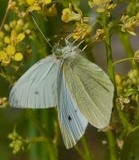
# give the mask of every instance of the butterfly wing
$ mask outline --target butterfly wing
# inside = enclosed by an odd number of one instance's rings
[[[65,72],[65,79],[67,82],[70,92],[71,93],[74,100],[77,104],[79,108],[82,113],[91,124],[97,128],[102,128],[106,127],[109,123],[111,114],[113,97],[114,88],[112,83],[109,78],[103,70],[80,55],[77,55],[75,58],[70,61],[65,62],[64,68]]]
[[[67,84],[65,80],[65,77],[63,72],[61,71],[59,76],[58,85],[58,117],[61,131],[64,142],[67,149],[68,149],[74,146],[77,142],[82,136],[84,133],[88,123],[86,119],[79,110],[77,105],[72,98],[72,97],[68,89]]]
[[[35,64],[26,72],[21,77],[16,83],[13,87],[10,93],[9,100],[11,106],[19,108],[44,108],[53,107],[57,105],[56,99],[57,81],[56,83],[58,70],[59,69],[59,65],[55,63],[54,58],[51,56],[49,56],[39,61]]]

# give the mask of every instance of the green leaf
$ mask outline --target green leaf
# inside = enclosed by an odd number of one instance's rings
[[[131,88],[127,90],[123,95],[123,96],[128,97],[139,92],[137,89],[136,89]]]

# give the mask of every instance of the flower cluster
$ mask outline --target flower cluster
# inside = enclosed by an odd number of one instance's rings
[[[101,13],[105,12],[106,11],[110,11],[110,10],[115,8],[116,6],[116,4],[111,1],[113,0],[102,0],[104,1],[100,0],[89,0],[89,2],[88,2],[90,7],[96,10],[96,12]]]
[[[69,4],[69,8],[65,8],[62,13],[62,18],[61,16],[62,21],[66,22],[67,23],[71,21],[80,21],[82,18],[82,11],[78,8],[73,8],[71,4]]]
[[[13,154],[15,154],[19,152],[19,151],[23,151],[24,149],[24,141],[22,137],[15,131],[15,128],[14,131],[8,135],[8,138],[13,141],[10,143],[10,146],[13,150]]]
[[[76,27],[73,33],[73,38],[76,39],[80,39],[78,38],[82,39],[86,36],[89,35],[90,31],[91,33],[92,27],[91,26],[85,23],[77,22],[76,25]]]
[[[75,30],[73,32],[73,38],[78,40],[81,39],[82,39],[87,36],[91,33],[92,29],[91,25],[89,23],[89,17],[83,17],[82,11],[77,7],[73,7],[70,3],[69,6],[69,7],[64,9],[62,13],[62,18],[61,16],[62,21],[63,21],[67,23],[73,21],[77,22],[75,24]]]
[[[130,17],[129,15],[123,15],[120,20],[121,24],[120,22],[121,30],[121,31],[126,32],[127,32],[132,35],[136,35],[136,33],[134,31],[135,27],[139,26],[139,14],[138,14],[135,16]]]
[[[138,76],[139,78],[139,71],[137,69],[133,69],[128,72],[128,76],[127,77],[123,77],[119,75],[116,75],[115,79],[116,81],[118,95],[121,96],[126,97],[130,97],[131,100],[136,100],[136,96],[138,95],[139,90],[138,85],[139,87],[139,81]]]
[[[11,21],[9,24],[5,24],[4,27],[4,31],[1,31],[0,34],[0,61],[1,65],[5,66],[9,65],[12,60],[15,61],[22,61],[23,57],[23,55],[21,47],[18,46],[22,43],[26,36],[30,34],[30,31],[28,27],[28,23],[23,23],[25,22],[21,19],[18,20],[17,21],[15,20]]]
[[[39,0],[41,1],[37,0],[26,0],[26,2],[29,6],[29,8],[28,8],[30,12],[34,11],[34,10],[38,11],[39,9],[39,11],[44,7],[42,6],[50,4],[52,0]]]
[[[22,2],[22,5],[26,5],[27,7],[27,11],[31,12],[36,11],[43,14],[43,15],[53,17],[51,16],[55,16],[57,15],[57,11],[56,7],[54,3],[52,3],[52,0],[26,0]]]
[[[95,42],[96,41],[104,40],[105,36],[105,32],[103,28],[101,29],[97,29],[96,32],[95,36],[93,37]]]
[[[117,91],[118,97],[117,95],[117,100],[116,102],[119,108],[124,114],[127,120],[132,123],[133,125],[136,120],[136,113],[138,112],[137,109],[139,107],[137,107],[139,95],[139,81],[138,76],[139,78],[139,71],[136,69],[132,69],[128,72],[127,76],[116,75],[115,78]]]

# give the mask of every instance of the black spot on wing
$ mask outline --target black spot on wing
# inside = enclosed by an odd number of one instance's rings
[[[71,121],[72,119],[70,115],[68,115],[68,120]]]
[[[38,95],[40,93],[37,91],[35,91],[35,94]]]

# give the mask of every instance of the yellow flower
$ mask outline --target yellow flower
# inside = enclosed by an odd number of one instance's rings
[[[99,41],[97,40],[103,40],[105,35],[104,29],[97,29],[95,36],[95,40]]]
[[[121,84],[122,81],[122,77],[118,74],[115,75],[115,80],[117,85]]]
[[[41,9],[41,7],[37,4],[35,5],[33,5],[28,8],[29,13],[30,12],[35,11],[40,11]]]
[[[76,14],[72,9],[71,3],[70,5],[69,3],[69,8],[65,8],[62,12],[62,18],[61,16],[62,21],[67,22],[73,21],[77,21],[81,20],[82,16],[82,14],[81,10],[76,8],[75,10],[78,12]]]
[[[42,0],[42,2],[46,4],[46,5],[51,3],[53,1],[51,0]]]
[[[92,27],[89,25],[85,23],[83,23],[77,22],[76,25],[76,27],[72,36],[73,36],[74,39],[82,39],[86,36],[90,34],[92,30]]]
[[[89,0],[88,3],[90,7],[91,8],[95,8],[98,13],[101,13],[105,11],[105,10],[109,10],[115,8],[116,4],[111,2],[113,1],[111,0],[102,0],[104,1],[100,0]]]
[[[9,64],[10,62],[10,60],[6,52],[2,51],[0,51],[0,61],[2,66],[5,66]]]
[[[35,1],[36,0],[26,0],[28,5],[33,5]]]
[[[130,33],[130,34],[135,36],[136,34],[134,31],[134,29],[137,25],[138,27],[138,21],[136,17],[136,16],[129,17],[128,15],[123,15],[121,18],[120,22],[121,21],[120,27],[121,25],[121,30],[122,32],[126,32]]]
[[[13,149],[13,154],[15,154],[19,152],[20,151],[24,150],[24,141],[22,137],[17,133],[15,129],[14,129],[13,133],[8,134],[8,137],[11,141],[12,139],[12,141],[9,146]]]
[[[0,31],[0,39],[3,39],[5,34],[3,33],[5,32]]]
[[[17,35],[17,32],[14,28],[11,32],[11,39],[12,41],[16,39]]]
[[[4,41],[4,43],[9,44],[10,43],[10,39],[9,36],[5,36]]]
[[[7,57],[7,56],[6,52],[2,51],[0,51],[0,61],[2,61],[6,59]]]
[[[17,42],[18,42],[22,41],[25,37],[25,34],[23,33],[19,33],[17,37]]]
[[[10,30],[10,26],[7,24],[5,24],[4,27],[5,30],[8,31]]]
[[[23,56],[21,52],[17,52],[14,56],[14,60],[17,61],[21,61],[23,58]]]
[[[17,23],[14,29],[15,29],[15,31],[19,33],[20,32],[23,30],[24,25],[25,25],[23,20],[21,19],[20,18],[17,22]]]
[[[13,55],[15,52],[15,47],[11,45],[8,45],[5,50],[7,51],[5,52],[9,55]]]
[[[14,28],[16,24],[16,20],[14,20],[10,22],[9,25],[11,28]]]
[[[24,25],[24,21],[21,19],[20,18],[17,22],[17,26],[18,25],[22,27]]]

